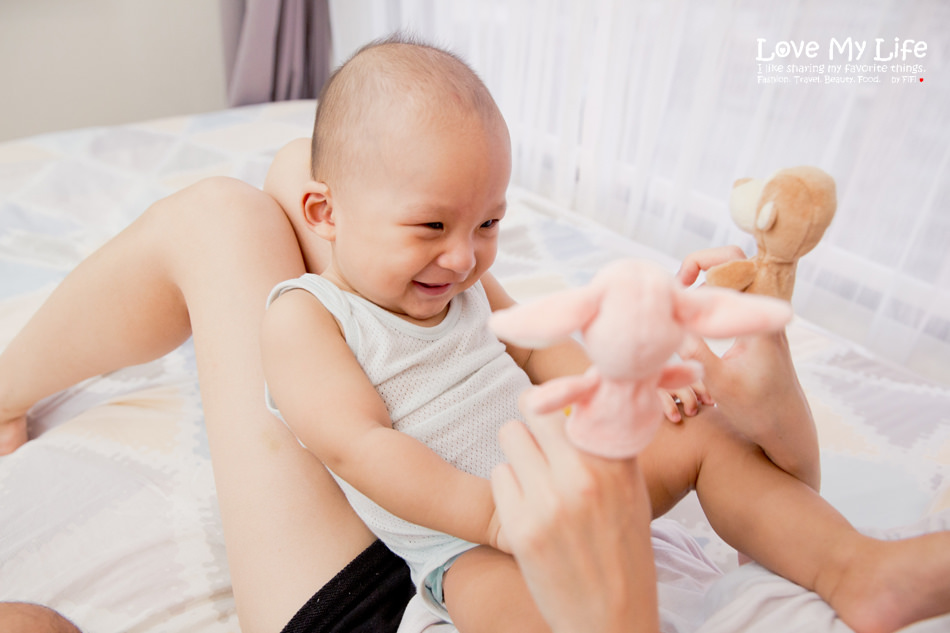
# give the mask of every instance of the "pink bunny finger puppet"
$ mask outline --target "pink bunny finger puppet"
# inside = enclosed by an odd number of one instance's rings
[[[549,346],[579,331],[593,365],[584,375],[563,377],[545,382],[523,399],[528,413],[544,414],[571,407],[566,429],[570,439],[582,450],[605,457],[622,458],[636,455],[649,443],[664,415],[658,389],[673,389],[691,384],[702,377],[702,366],[695,362],[669,363],[689,334],[720,338],[781,329],[792,318],[792,309],[786,301],[707,286],[688,291],[661,267],[646,261],[627,259],[613,262],[598,272],[587,286],[565,290],[531,303],[496,312],[489,323],[499,338],[521,347],[538,348]]]

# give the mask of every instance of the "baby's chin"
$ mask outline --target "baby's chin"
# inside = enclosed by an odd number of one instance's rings
[[[431,326],[436,325],[442,321],[446,315],[449,307],[450,299],[436,302],[426,302],[427,305],[421,305],[403,306],[399,309],[389,309],[390,312],[411,323],[423,326]]]

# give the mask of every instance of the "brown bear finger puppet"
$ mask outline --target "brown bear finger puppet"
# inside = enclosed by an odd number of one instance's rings
[[[741,291],[771,296],[790,301],[794,288],[796,269],[799,258],[813,249],[819,241],[833,218],[836,208],[836,189],[834,180],[823,170],[810,166],[800,166],[780,170],[767,179],[740,179],[734,184],[730,198],[730,208],[733,219],[740,228],[754,235],[757,245],[757,253],[749,259],[729,262],[710,268],[706,274],[706,281],[709,285],[731,288]]]

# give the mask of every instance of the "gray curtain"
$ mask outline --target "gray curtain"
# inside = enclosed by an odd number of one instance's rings
[[[228,81],[228,102],[232,106],[283,100],[315,98],[330,73],[331,41],[328,0],[221,0],[222,32]]]

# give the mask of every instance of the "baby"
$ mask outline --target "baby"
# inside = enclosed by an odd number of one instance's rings
[[[507,550],[487,478],[503,458],[497,444],[497,429],[517,415],[517,397],[529,384],[587,368],[583,353],[573,342],[531,352],[502,344],[487,329],[488,314],[513,302],[487,273],[495,257],[511,167],[508,130],[486,87],[462,61],[443,51],[415,43],[389,41],[365,47],[335,74],[321,96],[313,137],[312,179],[306,186],[296,227],[308,261],[325,255],[306,252],[315,235],[330,244],[329,260],[322,272],[281,283],[271,293],[261,336],[269,405],[336,477],[354,509],[380,539],[408,562],[416,588],[430,608],[463,631],[548,630]],[[694,488],[715,530],[737,549],[776,572],[820,594],[858,633],[890,631],[950,609],[950,534],[942,533],[890,544],[861,536],[815,492],[818,482],[814,426],[780,337],[746,342],[759,347],[763,385],[773,395],[751,403],[729,401],[729,393],[716,393],[720,407],[704,409],[702,425],[667,423],[640,459],[656,517]]]

